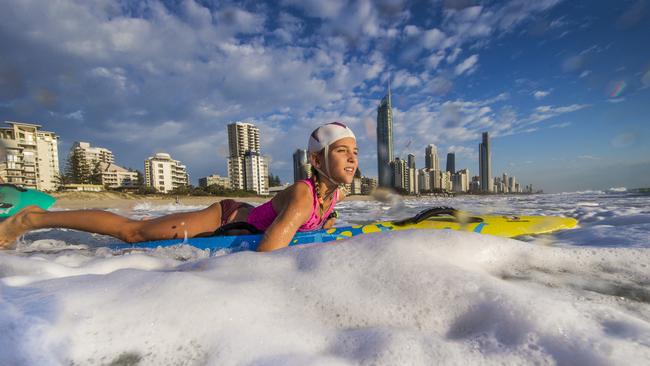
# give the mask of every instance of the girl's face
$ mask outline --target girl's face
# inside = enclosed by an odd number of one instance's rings
[[[328,158],[329,162],[329,172],[325,172],[334,180],[341,183],[348,184],[352,183],[358,164],[357,156],[358,154],[358,149],[356,144],[356,140],[350,137],[346,137],[336,141],[329,146]],[[321,152],[315,160],[314,158],[317,167],[322,170],[326,169],[323,157]]]

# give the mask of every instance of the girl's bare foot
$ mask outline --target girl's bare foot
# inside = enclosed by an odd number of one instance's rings
[[[44,210],[36,206],[27,206],[12,216],[0,223],[0,249],[5,249],[12,245],[18,237],[30,229],[28,215],[32,213],[45,212]]]

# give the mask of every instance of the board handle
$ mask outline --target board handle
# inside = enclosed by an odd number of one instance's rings
[[[448,216],[454,217],[458,221],[462,221],[459,218],[459,211],[452,207],[440,206],[442,207],[434,207],[424,210],[412,217],[405,219],[392,222],[394,225],[401,226],[419,223],[431,217]],[[465,223],[478,223],[484,221],[479,217],[463,217],[462,220]]]

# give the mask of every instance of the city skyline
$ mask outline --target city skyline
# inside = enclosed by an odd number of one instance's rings
[[[288,183],[292,177],[292,152],[306,147],[308,134],[321,123],[342,120],[356,132],[360,149],[360,167],[366,176],[377,176],[376,109],[391,82],[395,157],[415,154],[422,164],[422,146],[437,145],[441,167],[446,166],[446,153],[455,152],[455,165],[479,173],[477,142],[485,130],[492,141],[492,173],[505,172],[548,192],[647,186],[650,181],[650,133],[646,127],[650,108],[650,50],[644,46],[650,29],[650,9],[645,1],[600,2],[545,0],[534,2],[505,1],[496,3],[453,1],[410,3],[399,1],[264,2],[252,3],[228,2],[208,5],[202,2],[163,3],[155,0],[145,3],[39,2],[7,1],[0,16],[0,45],[4,58],[0,62],[0,119],[37,124],[58,134],[60,160],[76,141],[91,141],[116,153],[124,167],[140,168],[143,157],[163,151],[186,163],[194,185],[197,178],[214,174],[227,175],[228,143],[226,124],[247,120],[259,126],[265,155],[270,158],[270,172]]]

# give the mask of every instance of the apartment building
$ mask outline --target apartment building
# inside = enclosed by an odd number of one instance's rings
[[[18,122],[4,121],[9,127],[0,128],[0,142],[4,147],[6,153],[0,156],[0,176],[5,182],[46,191],[56,190],[58,186],[58,179],[60,172],[58,154],[58,137],[55,133],[41,130],[42,125]]]
[[[129,170],[112,163],[100,162],[101,176],[101,183],[104,187],[113,188],[121,188],[134,189],[139,188],[138,179],[138,173]]]
[[[189,178],[186,167],[179,161],[172,159],[169,153],[157,153],[152,157],[147,158],[144,163],[145,175],[145,185],[149,187],[153,187],[163,194],[171,191],[176,188],[189,185]]]

